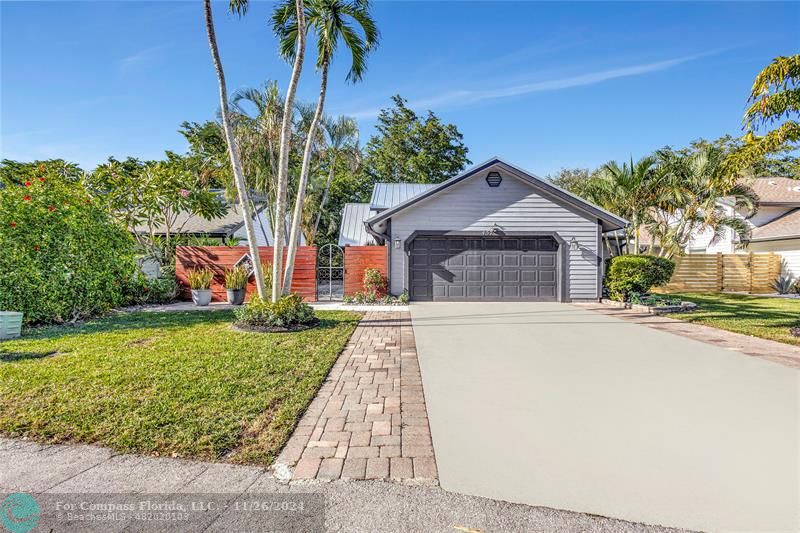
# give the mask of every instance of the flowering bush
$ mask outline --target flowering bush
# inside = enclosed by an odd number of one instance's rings
[[[107,211],[90,196],[82,183],[81,169],[58,161],[30,164],[3,161],[0,165],[0,282],[0,309],[23,312],[25,324],[60,322],[78,319],[103,312],[130,301],[131,286],[136,283],[139,273],[135,258],[134,242],[130,234],[112,220]]]

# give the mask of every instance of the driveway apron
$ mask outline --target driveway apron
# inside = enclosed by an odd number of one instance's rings
[[[440,482],[448,490],[514,502],[586,512],[641,522],[708,530],[800,530],[800,418],[798,370],[570,305],[553,303],[429,303],[412,305],[411,311]]]

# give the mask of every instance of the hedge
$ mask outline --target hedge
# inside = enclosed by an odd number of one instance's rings
[[[623,301],[628,301],[632,293],[647,293],[652,287],[666,284],[670,280],[675,267],[675,262],[665,258],[647,255],[623,255],[611,258],[606,275],[605,284],[612,299]]]

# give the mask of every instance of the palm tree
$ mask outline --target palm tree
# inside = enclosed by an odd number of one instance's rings
[[[232,126],[228,106],[227,86],[217,44],[210,0],[204,0],[205,23],[212,57],[218,81],[220,97],[222,122],[237,191],[243,211],[244,224],[258,293],[261,298],[266,298],[266,291],[253,221],[254,215],[248,192],[240,159],[239,152]]]
[[[592,180],[587,186],[586,194],[593,202],[631,221],[631,231],[634,242],[634,253],[638,254],[640,250],[640,233],[643,223],[648,220],[652,210],[657,187],[657,177],[654,171],[656,161],[655,157],[645,157],[635,163],[631,157],[630,164],[624,163],[620,166],[617,162],[613,161],[607,163],[601,167],[599,177]]]
[[[758,196],[750,187],[740,182],[732,182],[726,166],[726,154],[723,149],[710,145],[705,145],[688,154],[676,153],[667,149],[657,152],[661,177],[656,203],[658,215],[647,225],[654,239],[658,239],[661,248],[659,255],[668,257],[681,254],[693,236],[702,231],[711,230],[714,234],[713,240],[719,239],[728,228],[735,232],[741,240],[747,240],[749,228],[742,216],[736,216],[736,212],[744,212],[745,219],[754,215],[758,207]],[[733,214],[719,202],[723,199],[727,199]]]
[[[358,128],[355,120],[349,117],[341,116],[334,120],[329,119],[322,122],[322,126],[327,135],[327,144],[326,153],[329,167],[326,181],[322,193],[320,204],[316,215],[311,234],[311,241],[315,240],[323,212],[328,199],[329,191],[335,175],[337,160],[342,158],[356,166],[360,160],[361,154],[358,144]]]
[[[269,207],[270,228],[274,235],[274,224],[275,218],[273,208],[275,204],[278,156],[277,149],[282,118],[283,100],[276,81],[270,79],[262,89],[252,88],[243,88],[236,91],[231,99],[230,105],[235,126],[235,132],[241,153],[242,164],[251,188],[261,194]],[[258,217],[259,224],[266,240],[266,231]],[[247,108],[253,108],[256,113],[251,113]]]
[[[289,292],[293,273],[294,261],[300,235],[300,229],[310,166],[316,133],[323,113],[327,87],[329,65],[341,39],[351,54],[351,67],[347,76],[348,81],[356,82],[361,79],[366,69],[366,56],[377,44],[379,34],[376,25],[369,12],[369,0],[308,0],[306,14],[309,26],[314,29],[318,45],[317,65],[321,78],[319,94],[316,109],[309,128],[304,151],[288,246],[287,261],[283,283],[283,292]],[[282,43],[281,50],[289,60],[299,47],[293,43],[302,37],[302,31],[297,30],[297,17],[302,15],[298,12],[293,18],[291,11],[278,9],[273,16],[273,26]],[[359,26],[363,36],[356,30],[355,25]]]

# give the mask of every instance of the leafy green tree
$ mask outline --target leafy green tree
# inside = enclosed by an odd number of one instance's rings
[[[86,184],[109,213],[132,233],[140,247],[150,256],[158,260],[161,265],[169,268],[173,267],[175,238],[191,218],[180,218],[179,213],[185,212],[208,219],[219,218],[228,210],[219,197],[203,184],[196,161],[167,151],[167,159],[163,161],[141,161],[132,157],[122,161],[111,158],[86,177]],[[156,235],[163,235],[163,239]]]
[[[398,95],[392,97],[393,107],[381,111],[378,117],[377,134],[370,139],[365,150],[364,171],[373,182],[399,182],[436,183],[441,182],[459,173],[471,162],[467,157],[468,150],[462,141],[463,137],[454,124],[445,124],[430,110],[424,120],[406,105],[407,101]]]
[[[320,72],[321,80],[318,100],[309,125],[303,155],[293,214],[283,284],[285,294],[291,286],[295,257],[299,241],[311,161],[314,153],[317,129],[322,119],[327,89],[329,67],[338,46],[342,42],[351,55],[351,65],[346,79],[355,82],[361,80],[366,69],[366,55],[377,46],[378,32],[375,22],[370,14],[368,0],[343,1],[339,0],[308,0],[305,4],[306,28],[314,30],[317,44],[317,68]],[[273,28],[282,43],[281,50],[288,60],[293,60],[298,50],[296,16],[291,9],[277,9],[273,17]]]
[[[135,258],[135,244],[129,232],[109,215],[99,196],[85,186],[80,168],[60,160],[44,161],[28,164],[4,160],[0,165],[0,244],[0,309],[23,312],[26,324],[61,322],[85,318],[128,303],[129,289],[140,273]]]
[[[788,147],[797,149],[800,145],[800,70],[800,54],[789,56],[779,56],[756,76],[748,99],[749,106],[743,120],[746,130],[743,147],[726,160],[726,169],[730,175],[735,176],[743,169],[749,168],[768,154],[778,152]],[[758,130],[768,130],[763,135]]]
[[[548,181],[561,188],[579,196],[585,196],[587,187],[591,182],[592,178],[596,178],[597,170],[593,171],[583,168],[562,168],[556,174],[547,176]]]

